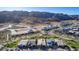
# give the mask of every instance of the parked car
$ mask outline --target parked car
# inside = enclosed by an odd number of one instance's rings
[[[18,44],[18,48],[22,49],[26,49],[26,45],[21,45],[23,44],[19,45]]]

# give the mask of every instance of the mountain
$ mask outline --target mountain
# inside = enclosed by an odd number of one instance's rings
[[[37,23],[41,22],[52,21],[58,21],[71,20],[79,20],[79,15],[69,15],[61,13],[56,13],[42,12],[34,11],[30,12],[26,11],[0,11],[0,23],[5,23],[10,22],[14,23],[27,22],[32,22],[30,21],[34,22],[38,22]]]

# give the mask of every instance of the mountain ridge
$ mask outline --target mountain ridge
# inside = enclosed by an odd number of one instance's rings
[[[47,21],[51,20],[50,21],[56,20],[57,21],[72,20],[79,20],[79,15],[70,15],[62,13],[54,13],[46,12],[32,11],[31,12],[25,11],[0,11],[0,23],[8,23],[6,22],[19,23],[25,21],[27,22],[29,20],[33,21],[33,20],[37,22]]]

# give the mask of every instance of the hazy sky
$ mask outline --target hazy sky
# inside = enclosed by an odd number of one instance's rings
[[[42,11],[46,12],[59,13],[72,14],[73,14],[77,15],[75,14],[79,15],[79,7],[0,7],[0,11],[12,11],[16,10],[23,11],[21,10],[26,11],[41,11],[42,13]]]

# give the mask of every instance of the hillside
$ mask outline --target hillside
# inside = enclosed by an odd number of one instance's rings
[[[76,20],[74,19],[78,20],[79,19],[79,15],[69,15],[61,13],[55,13],[43,12],[31,11],[33,12],[23,11],[0,11],[0,23],[8,23],[6,22],[10,23],[8,22],[13,23],[18,23],[22,22],[29,23],[39,23],[53,21],[57,21],[70,20]]]

